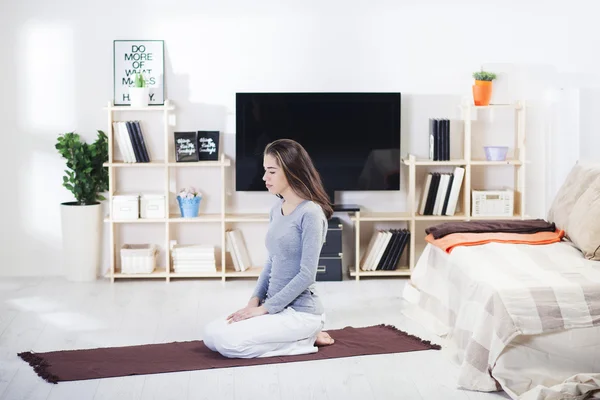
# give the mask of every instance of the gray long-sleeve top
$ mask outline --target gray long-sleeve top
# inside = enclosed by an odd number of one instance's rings
[[[316,281],[316,275],[319,257],[327,234],[327,221],[322,209],[318,204],[308,200],[303,201],[288,215],[283,215],[281,207],[284,201],[280,199],[270,211],[270,223],[266,238],[266,245],[268,252],[268,257],[253,294],[258,298],[270,314],[277,313],[290,306],[293,310],[321,315],[324,311],[323,307],[312,287]]]

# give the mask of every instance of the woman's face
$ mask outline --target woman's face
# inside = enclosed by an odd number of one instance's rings
[[[285,192],[289,188],[289,184],[282,169],[278,164],[276,158],[271,155],[265,155],[264,157],[263,166],[265,170],[263,177],[263,179],[269,192],[272,194],[280,194]]]

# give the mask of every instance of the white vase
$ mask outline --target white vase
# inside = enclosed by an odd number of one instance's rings
[[[101,204],[91,205],[79,205],[75,202],[61,203],[62,245],[63,243],[63,271],[66,277],[70,281],[79,282],[92,281],[96,280],[100,268],[100,259],[102,224]]]
[[[149,88],[147,87],[140,88],[136,87],[130,87],[129,89],[130,105],[133,107],[143,107],[148,106],[149,100]]]

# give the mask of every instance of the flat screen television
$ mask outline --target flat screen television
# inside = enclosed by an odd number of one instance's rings
[[[277,139],[286,138],[299,142],[308,152],[322,178],[325,188],[333,203],[335,191],[375,191],[400,190],[400,141],[401,93],[236,93],[236,191],[266,191],[263,176],[263,152],[267,144]]]

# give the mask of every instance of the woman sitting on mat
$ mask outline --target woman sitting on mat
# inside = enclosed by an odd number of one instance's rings
[[[208,324],[205,330],[204,344],[210,349],[230,358],[251,358],[316,353],[319,346],[334,344],[334,340],[322,329],[324,325],[324,309],[313,288],[320,254],[327,232],[327,221],[334,212],[322,185],[321,179],[305,149],[294,140],[280,139],[267,145],[264,152],[264,180],[268,191],[280,199],[270,211],[270,222],[266,240],[268,257],[253,294],[246,307]]]

